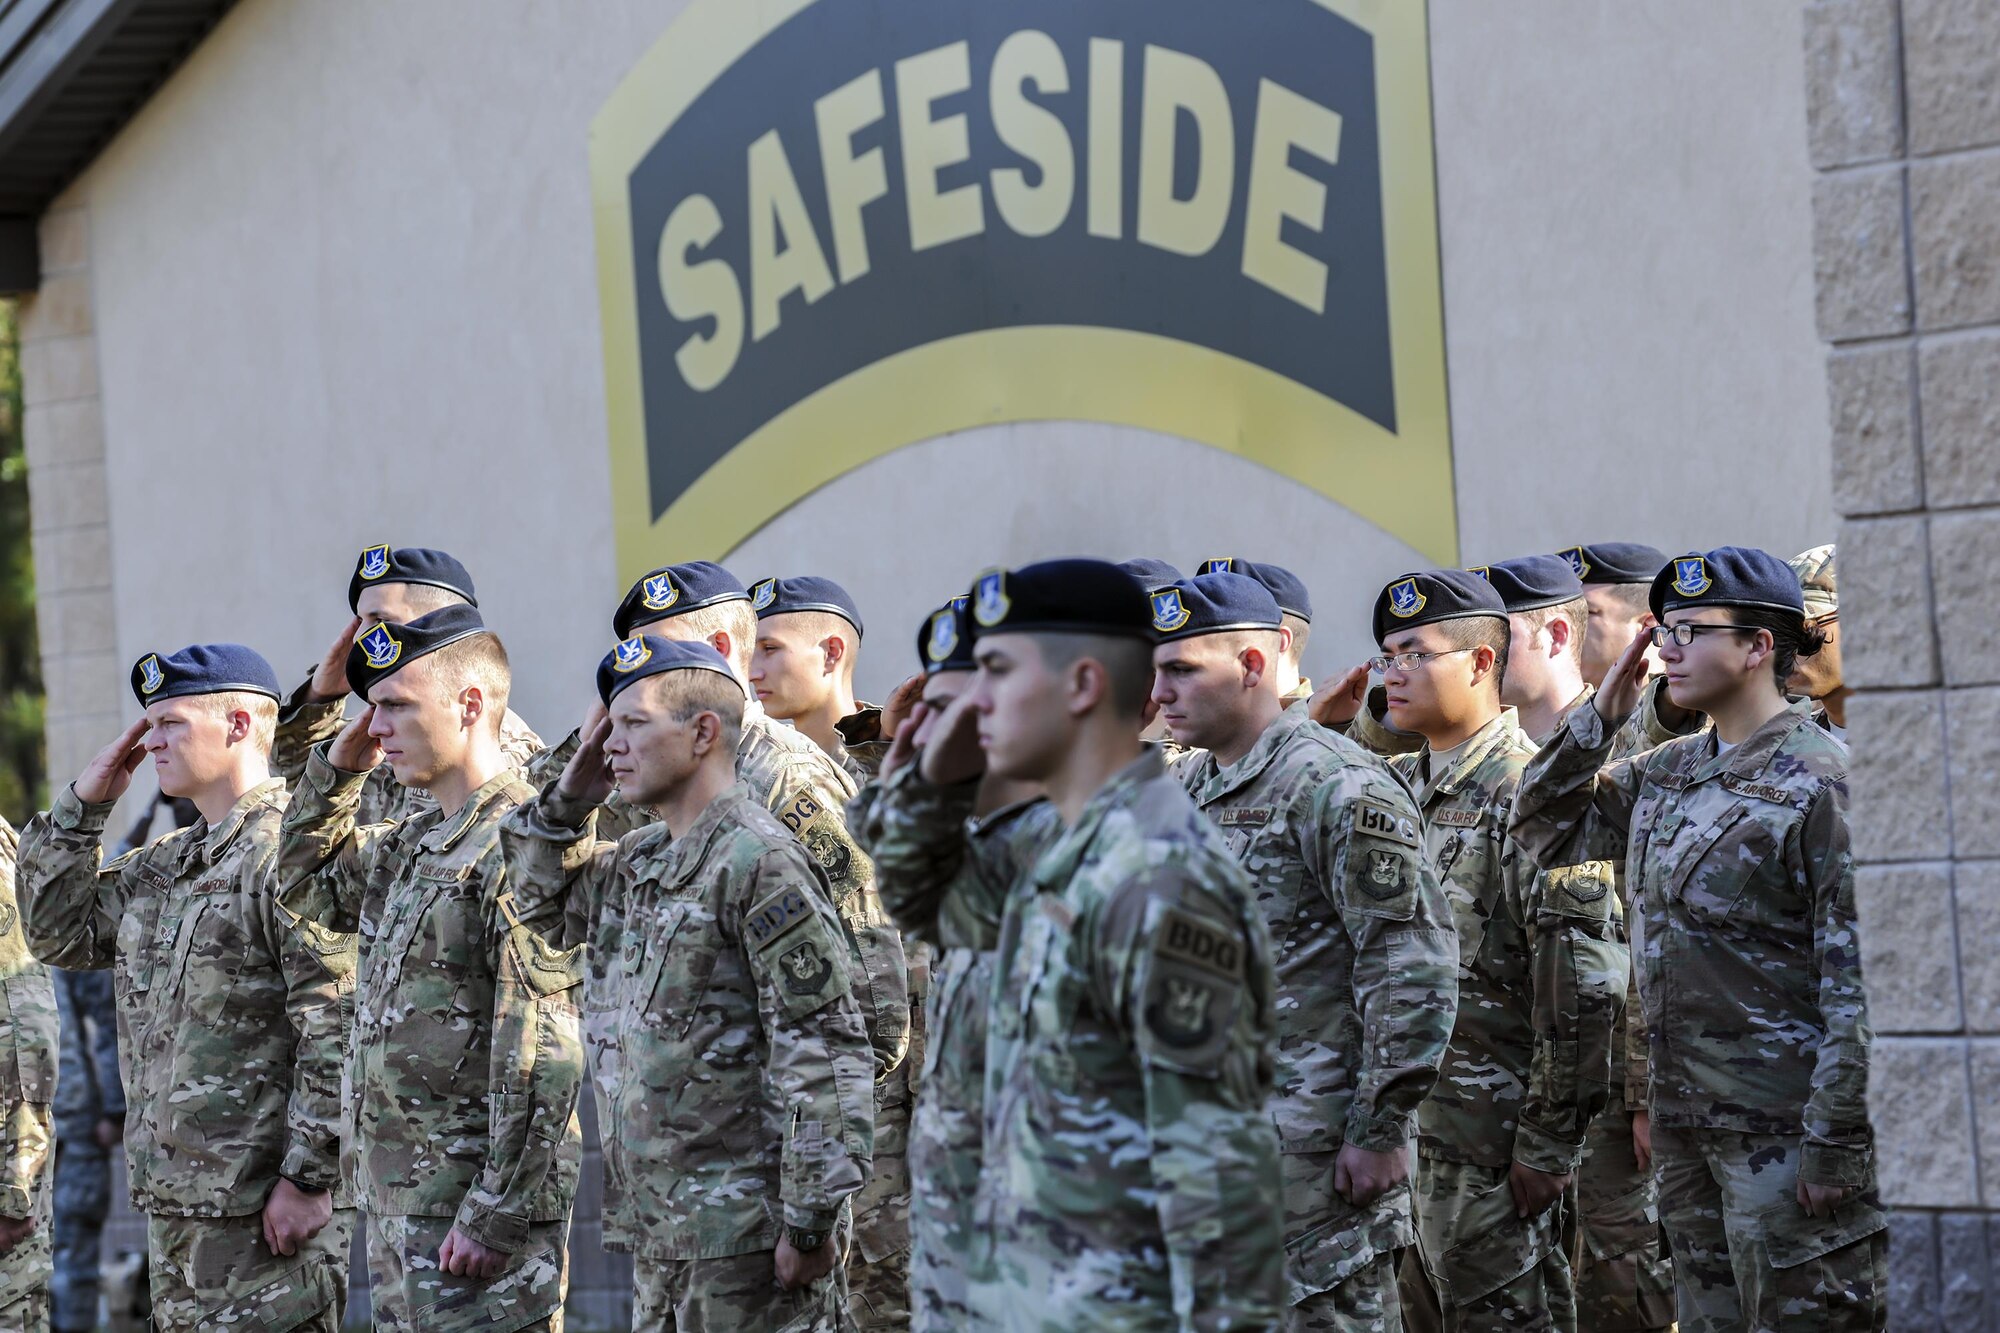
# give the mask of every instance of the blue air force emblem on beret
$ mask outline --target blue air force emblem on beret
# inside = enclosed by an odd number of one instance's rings
[[[165,682],[165,678],[157,654],[146,657],[140,666],[141,676],[141,689],[143,693],[150,694],[161,688]]]
[[[1407,619],[1420,613],[1428,601],[1418,590],[1416,580],[1413,576],[1392,585],[1389,590],[1389,611],[1398,618]]]
[[[656,611],[667,609],[679,599],[680,591],[667,571],[645,579],[641,601],[647,609]]]
[[[775,600],[776,592],[775,588],[776,578],[769,578],[757,584],[752,590],[752,605],[754,610],[760,611],[771,606]]]
[[[1712,587],[1712,580],[1706,570],[1705,558],[1700,556],[1688,556],[1675,560],[1675,578],[1672,585],[1676,591],[1686,596],[1698,596]]]
[[[1490,568],[1486,566],[1480,566],[1476,567],[1468,567],[1467,572],[1473,573],[1490,583],[1491,581]]]
[[[1580,546],[1570,548],[1559,553],[1560,557],[1569,563],[1574,573],[1581,579],[1587,576],[1592,567],[1583,555],[1583,548]]]
[[[1153,626],[1159,632],[1171,632],[1180,628],[1189,620],[1191,612],[1183,605],[1180,588],[1169,588],[1151,595]]]
[[[1223,558],[1211,558],[1202,562],[1197,571],[1197,576],[1223,572],[1235,572],[1234,568],[1236,561],[1232,556]]]
[[[974,588],[974,616],[980,625],[990,627],[999,624],[1005,617],[1012,603],[1005,590],[1005,570],[995,569],[981,575]]]
[[[628,674],[636,670],[650,659],[651,653],[642,636],[635,635],[615,645],[613,655],[612,670],[622,674]]]
[[[392,665],[399,659],[403,645],[390,631],[387,625],[378,623],[357,641],[367,664],[372,669],[380,670]]]
[[[369,547],[361,553],[358,569],[358,576],[365,581],[378,579],[388,572],[390,547],[386,544]]]
[[[958,644],[958,634],[956,618],[952,608],[948,606],[936,612],[931,619],[926,651],[931,662],[942,662],[948,659]]]

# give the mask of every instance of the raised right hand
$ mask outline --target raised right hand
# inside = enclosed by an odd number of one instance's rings
[[[346,662],[361,625],[360,617],[353,617],[337,637],[315,669],[308,687],[308,696],[311,702],[328,703],[343,700],[350,691],[346,673]]]
[[[929,715],[929,705],[919,699],[908,716],[898,726],[880,767],[883,777],[895,772],[917,757],[919,753],[916,741],[917,734]]]
[[[1645,654],[1650,645],[1651,629],[1647,627],[1641,629],[1606,674],[1593,700],[1593,705],[1608,728],[1615,728],[1622,724],[1639,704],[1649,673]]]
[[[105,804],[116,801],[129,787],[132,775],[146,756],[142,739],[151,724],[143,715],[93,758],[72,785],[78,799],[87,804]]]
[[[333,742],[328,753],[329,760],[336,769],[351,773],[365,773],[373,770],[382,760],[382,747],[368,732],[376,710],[372,704],[363,709],[357,717],[347,723]]]
[[[592,705],[579,729],[579,743],[560,776],[557,785],[559,793],[567,799],[594,805],[604,803],[616,788],[604,747],[610,736],[611,724],[606,708],[601,703]]]
[[[1369,669],[1365,664],[1352,669],[1336,680],[1317,689],[1308,701],[1308,713],[1313,721],[1330,729],[1342,729],[1352,722],[1365,705],[1369,683]]]
[[[979,777],[986,769],[985,755],[978,742],[977,711],[970,705],[975,693],[967,689],[957,696],[936,719],[930,722],[922,749],[920,762],[923,779],[935,785],[954,785]]]

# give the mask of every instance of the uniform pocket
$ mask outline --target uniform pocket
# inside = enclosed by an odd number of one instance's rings
[[[1778,1333],[1839,1333],[1874,1329],[1873,1312],[1886,1286],[1885,1242],[1877,1237],[1887,1228],[1887,1215],[1872,1198],[1854,1198],[1837,1208],[1831,1218],[1814,1219],[1789,1199],[1758,1214],[1772,1271],[1773,1298],[1758,1314],[1770,1316]]]
[[[1501,1173],[1498,1185],[1469,1199],[1456,1220],[1454,1243],[1444,1256],[1438,1276],[1446,1297],[1460,1307],[1488,1295],[1534,1269],[1557,1246],[1562,1228],[1564,1206],[1560,1201],[1533,1219],[1519,1219],[1506,1173]]]

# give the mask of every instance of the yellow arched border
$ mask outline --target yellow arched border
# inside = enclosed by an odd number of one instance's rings
[[[649,502],[636,306],[641,290],[634,268],[627,181],[640,159],[718,76],[765,36],[815,0],[694,0],[624,79],[591,126],[591,168],[604,342],[615,534],[620,578],[627,580],[660,563],[722,556],[785,508],[846,471],[912,443],[972,426],[1007,421],[1071,419],[1129,424],[1187,438],[1251,459],[1342,504],[1442,565],[1456,565],[1458,544],[1444,361],[1425,8],[1418,0],[1312,0],[1370,31],[1375,40],[1392,349],[1399,430],[1393,434],[1333,400],[1241,359],[1163,337],[1101,327],[1049,326],[985,330],[913,348],[852,373],[795,404],[731,449],[654,521]]]

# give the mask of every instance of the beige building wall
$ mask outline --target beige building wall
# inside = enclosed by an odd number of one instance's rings
[[[592,116],[678,6],[601,0],[588,11],[517,0],[466,6],[369,0],[308,6],[245,0],[100,157],[71,193],[88,211],[112,552],[101,585],[115,590],[112,662],[204,637],[238,636],[300,673],[339,624],[354,553],[375,541],[444,545],[467,560],[520,664],[519,707],[544,732],[559,734],[582,707],[615,598],[586,138]],[[1504,7],[1440,0],[1431,7],[1449,365],[1465,558],[1476,561],[1618,535],[1683,547],[1739,539],[1795,550],[1829,535],[1821,372],[1811,320],[1798,18],[1791,6],[1659,0],[1613,7],[1577,0]],[[822,568],[849,583],[875,625],[861,683],[878,693],[903,671],[919,614],[982,565],[1071,551],[1159,555],[1187,566],[1211,554],[1256,554],[1298,567],[1320,608],[1311,667],[1322,674],[1366,651],[1366,605],[1382,580],[1423,560],[1343,507],[1246,461],[1130,428],[1040,422],[964,433],[879,459],[791,507],[729,557],[744,575]],[[1697,506],[1682,499],[1749,458],[1797,487],[1780,508],[1730,486]],[[118,676],[104,676],[79,718],[128,708]]]

